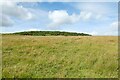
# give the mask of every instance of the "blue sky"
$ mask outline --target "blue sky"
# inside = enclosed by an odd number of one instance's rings
[[[6,3],[0,4],[0,6],[2,5],[2,11],[0,14],[0,16],[2,16],[2,24],[0,25],[2,28],[2,32],[4,33],[26,31],[46,30],[52,31],[53,30],[60,31],[77,32],[82,33],[80,32],[88,33],[94,35],[117,35],[118,33],[118,3],[116,2],[4,2]],[[2,13],[3,15],[1,15]]]

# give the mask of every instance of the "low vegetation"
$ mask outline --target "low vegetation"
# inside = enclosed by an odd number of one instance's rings
[[[25,31],[27,32],[22,32],[12,33],[14,34],[25,35],[38,36],[92,36],[90,34],[80,33],[71,32],[67,32],[53,31]]]
[[[33,36],[15,35],[3,35],[2,42],[2,69],[2,77],[5,78],[31,78],[29,77],[36,78],[117,78],[118,76],[118,41],[117,37],[108,36],[104,37],[90,36]]]

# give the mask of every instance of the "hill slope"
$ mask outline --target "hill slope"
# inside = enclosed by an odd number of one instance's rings
[[[61,37],[53,36],[43,37],[18,35],[3,35],[2,38],[2,77],[5,78],[109,78],[118,78],[118,39],[117,37],[103,36],[104,37],[98,36],[100,37],[95,36],[87,37],[86,35],[85,37],[79,36],[59,36]]]

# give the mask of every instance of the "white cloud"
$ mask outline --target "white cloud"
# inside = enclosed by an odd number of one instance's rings
[[[92,16],[92,13],[90,12],[85,11],[81,11],[80,15],[79,15],[81,19],[85,20],[89,20]]]
[[[115,21],[110,24],[111,30],[116,31],[118,31],[118,21]]]
[[[109,24],[108,24],[107,28],[106,26],[103,27],[106,27],[105,29],[101,30],[98,29],[99,36],[100,35],[107,35],[105,36],[110,35],[112,35],[117,36],[118,34],[118,21],[114,21],[112,22]]]
[[[33,28],[29,29],[26,31],[39,31],[39,29]]]
[[[79,11],[83,11],[87,12],[85,11],[90,12],[93,14],[95,19],[102,20],[106,20],[107,19],[111,16],[117,16],[118,12],[117,8],[116,4],[117,5],[117,3],[114,5],[111,6],[110,4],[112,3],[108,3],[94,2],[80,2],[82,3],[78,3],[75,5],[71,5],[77,9],[81,10]],[[114,7],[115,5],[116,7],[116,8]]]
[[[113,27],[117,27],[118,25],[118,21],[114,21],[116,22],[111,23],[112,28]]]
[[[107,4],[101,3],[103,4],[96,2],[86,2],[84,3],[79,3],[76,5],[75,6],[76,8],[82,10],[83,11],[87,11],[99,14],[105,14],[108,10],[109,8],[105,5]],[[103,6],[104,6],[104,7],[103,8]],[[107,8],[106,9],[106,7],[107,7]]]
[[[28,14],[28,18],[26,19],[31,20],[36,20],[41,19],[43,21],[45,19],[47,19],[48,13],[47,11],[39,9],[28,8],[28,10],[32,13]]]
[[[99,14],[98,15],[97,14],[95,18],[97,19],[101,19],[103,16]]]
[[[1,15],[0,13],[0,17],[3,19],[0,19],[0,25],[5,26],[12,26],[14,24],[13,20],[9,17],[5,15]]]
[[[78,15],[74,13],[71,15],[68,14],[66,10],[57,10],[53,11],[50,11],[48,16],[51,21],[52,19],[52,23],[51,23],[47,26],[52,27],[56,27],[67,24],[72,24],[77,22],[81,20],[89,20],[91,18],[92,14],[93,13],[87,12],[82,12],[79,14]]]
[[[75,14],[70,15],[66,12],[68,11],[62,10],[56,10],[52,12],[50,11],[48,16],[50,20],[51,18],[52,22],[52,23],[49,24],[50,27],[54,27],[63,25],[64,24],[70,24],[75,22],[79,20],[79,16]]]
[[[28,9],[21,6],[18,6],[16,2],[8,1],[4,1],[6,2],[1,2],[0,5],[0,9],[3,11],[0,11],[0,14],[2,14],[2,25],[0,26],[11,26],[7,24],[10,23],[8,24],[13,24],[9,22],[13,22],[12,18],[15,18],[25,20],[29,20],[33,18],[33,15]],[[7,19],[7,20],[6,21],[6,19]]]
[[[51,21],[51,22],[48,26],[48,27],[55,28],[60,27],[58,26],[69,24],[69,25],[77,22],[84,21],[88,21],[92,19],[93,20],[100,20],[101,16],[102,15],[97,15],[91,12],[87,11],[81,11],[80,14],[76,14],[74,13],[70,15],[71,14],[67,14],[69,13],[65,10],[53,10],[55,11],[50,11],[48,15],[48,16]]]

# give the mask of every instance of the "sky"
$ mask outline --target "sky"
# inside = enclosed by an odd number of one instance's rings
[[[5,1],[1,3],[0,2],[0,7],[2,11],[0,11],[0,17],[2,18],[0,21],[0,26],[2,29],[2,33],[11,33],[25,31],[64,31],[71,32],[86,33],[94,35],[118,35],[118,2],[77,2],[68,1],[66,2],[48,2],[47,1],[45,2],[21,2]]]

